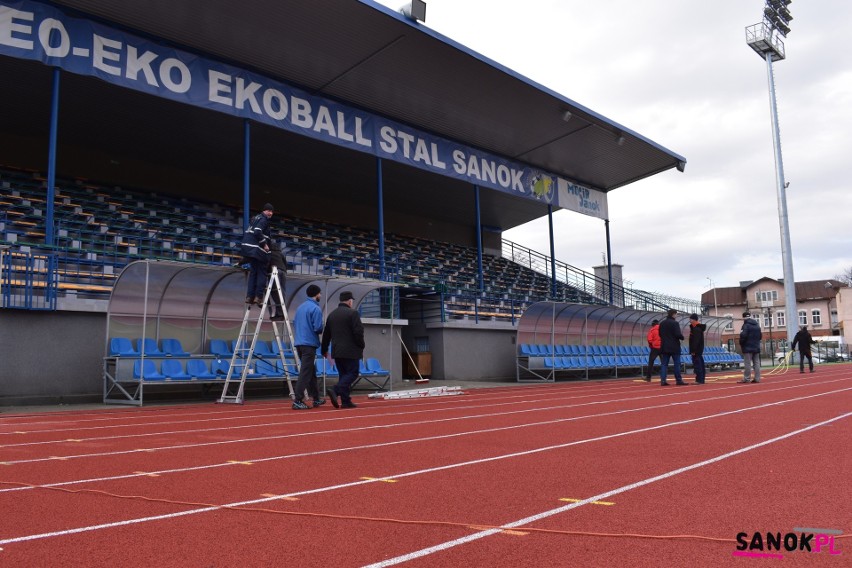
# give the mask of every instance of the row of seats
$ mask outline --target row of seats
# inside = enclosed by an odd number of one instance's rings
[[[634,345],[561,345],[533,344],[520,344],[520,356],[525,357],[593,356],[642,356],[647,357],[650,353],[650,348],[646,345],[642,346]],[[718,361],[728,363],[742,362],[742,356],[737,353],[728,352],[720,346],[705,347],[704,354],[706,359],[711,356]],[[688,346],[682,345],[681,356],[689,356]]]
[[[176,381],[208,381],[225,379],[231,366],[231,359],[214,359],[209,366],[206,359],[192,358],[187,360],[175,359],[139,359],[133,362],[133,379]],[[290,359],[284,365],[280,359],[255,359],[248,372],[247,378],[271,378],[289,376],[294,378],[299,374],[295,362]],[[382,367],[381,363],[375,358],[369,358],[365,361],[361,360],[359,366],[359,375],[365,377],[387,377],[391,373]],[[339,373],[335,365],[322,358],[317,358],[315,362],[317,375],[321,376],[338,377]],[[234,364],[232,377],[240,378],[246,363],[244,359],[237,359]]]

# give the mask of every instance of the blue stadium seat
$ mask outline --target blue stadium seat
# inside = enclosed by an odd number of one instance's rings
[[[389,375],[390,371],[383,368],[380,362],[377,358],[367,358],[366,363],[366,367],[376,375]]]
[[[186,371],[192,378],[199,379],[211,379],[216,378],[216,375],[210,372],[204,359],[189,359],[186,364]]]
[[[190,354],[184,351],[182,346],[179,340],[172,338],[165,338],[161,340],[162,350],[167,356],[184,357],[188,357]]]
[[[175,359],[165,359],[161,365],[161,371],[167,380],[190,380],[192,377],[184,371],[183,367],[180,361]]]
[[[134,361],[133,374],[134,378],[146,380],[161,380],[166,379],[164,375],[157,371],[156,365],[153,360],[147,359]]]
[[[233,355],[233,351],[230,348],[225,340],[217,339],[210,339],[210,353],[211,353],[220,357],[230,357]]]
[[[110,347],[109,352],[110,356],[115,356],[134,357],[139,356],[139,352],[135,349],[133,347],[130,339],[122,337],[118,337],[110,339]]]
[[[136,346],[138,351],[142,353],[144,348],[144,354],[147,356],[163,356],[164,354],[159,348],[155,339],[151,338],[145,338],[143,339],[138,339]]]

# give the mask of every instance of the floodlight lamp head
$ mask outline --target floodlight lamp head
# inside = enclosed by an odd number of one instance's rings
[[[626,139],[623,135],[619,134],[616,138],[616,142],[618,146],[623,146],[625,143]]]
[[[563,112],[562,116],[562,120],[566,122],[570,121],[573,115],[570,110],[567,110]]]
[[[424,0],[412,0],[401,7],[399,11],[406,17],[413,20],[425,23],[426,13],[426,4]]]

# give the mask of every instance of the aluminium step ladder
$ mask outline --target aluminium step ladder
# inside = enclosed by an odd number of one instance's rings
[[[247,304],[236,344],[235,345],[221,395],[217,402],[224,403],[243,404],[246,378],[259,376],[256,365],[275,367],[275,361],[255,355],[257,340],[273,292],[277,294],[284,317],[283,321],[271,321],[278,352],[281,368],[291,399],[295,398],[293,386],[293,374],[289,370],[286,355],[288,347],[294,351],[294,358],[297,378],[300,365],[299,358],[295,356],[294,337],[287,307],[284,301],[282,288],[277,267],[273,267],[254,328],[253,332],[248,331],[251,314],[252,304]],[[286,333],[286,342],[282,342],[282,331]],[[231,394],[235,389],[237,393]]]

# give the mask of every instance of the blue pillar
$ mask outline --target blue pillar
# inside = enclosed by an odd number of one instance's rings
[[[606,240],[607,260],[608,277],[609,297],[609,305],[614,305],[614,297],[612,273],[611,250],[611,245],[609,224],[609,220],[605,219]]]
[[[551,281],[551,297],[555,299],[557,292],[555,265],[555,244],[552,214],[553,212],[553,208],[552,204],[548,204],[549,239],[550,239]]]
[[[56,164],[56,151],[58,132],[59,95],[60,81],[60,69],[54,66],[53,73],[53,86],[52,90],[49,141],[48,167],[47,174],[47,190],[46,201],[47,207],[45,225],[45,246],[55,246],[54,225],[54,211]]]
[[[475,223],[477,247],[478,285],[478,288],[480,292],[484,291],[484,278],[483,263],[481,227],[480,189],[478,185],[474,185],[475,215]]]
[[[384,229],[383,194],[383,186],[382,163],[381,158],[377,158],[377,185],[378,197],[378,239],[380,274],[379,276],[381,280],[385,280],[385,252]]]
[[[249,227],[250,213],[250,122],[246,119],[244,122],[244,155],[243,200],[244,210],[243,217],[243,228],[244,232]]]

